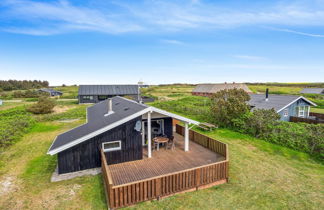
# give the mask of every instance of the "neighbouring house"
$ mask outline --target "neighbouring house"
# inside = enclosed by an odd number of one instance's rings
[[[248,87],[246,84],[240,83],[236,83],[232,82],[234,83],[228,83],[210,84],[199,84],[193,89],[192,94],[192,95],[201,96],[210,96],[213,94],[222,90],[229,89],[242,89],[248,93],[252,93],[252,92]]]
[[[285,121],[290,121],[290,117],[294,117],[309,118],[310,106],[316,106],[316,104],[302,96],[294,95],[285,95],[269,94],[267,88],[266,94],[250,94],[251,100],[250,98],[249,105],[251,106],[252,110],[257,109],[273,109],[281,116],[280,120]]]
[[[324,88],[305,88],[301,90],[300,93],[305,94],[320,94],[324,95]]]
[[[121,96],[128,97],[135,100],[139,100],[140,94],[139,85],[81,85],[79,86],[78,95],[79,103],[97,103],[99,102],[115,96]]]
[[[155,199],[184,191],[200,189],[228,182],[228,150],[227,145],[191,130],[191,126],[198,125],[199,122],[153,107],[125,98],[117,96],[91,106],[87,110],[87,123],[61,134],[56,137],[48,151],[49,155],[57,155],[58,174],[64,177],[67,173],[73,174],[83,170],[101,167],[106,192],[108,207],[117,208],[132,205],[138,202]],[[179,126],[177,122],[182,122],[185,126]],[[158,143],[157,139],[168,141]],[[164,144],[164,148],[159,147]]]
[[[49,94],[50,97],[54,97],[63,95],[63,93],[59,91],[49,88],[44,88],[37,90],[40,92]]]

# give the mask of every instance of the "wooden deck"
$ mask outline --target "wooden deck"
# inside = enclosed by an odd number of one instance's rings
[[[190,141],[189,151],[187,152],[184,151],[184,137],[179,135],[175,133],[175,150],[166,150],[162,146],[159,151],[154,150],[152,153],[152,158],[147,158],[147,148],[144,148],[142,160],[127,162],[118,164],[110,165],[108,167],[111,173],[112,179],[114,185],[122,185],[127,183],[134,182],[159,176],[172,173],[197,167],[214,163],[225,160],[225,157],[219,154],[213,152],[202,146]]]
[[[184,127],[176,124],[176,132],[175,136],[176,146],[176,150],[166,150],[162,148],[158,151],[153,151],[152,158],[147,158],[147,152],[144,148],[144,156],[142,160],[128,162],[112,165],[107,165],[106,156],[101,148],[102,170],[108,208],[120,208],[136,204],[136,203],[172,195],[179,193],[202,189],[227,182],[229,174],[229,159],[228,146],[225,144],[202,134],[191,130],[189,131],[190,147],[188,152],[184,152]]]

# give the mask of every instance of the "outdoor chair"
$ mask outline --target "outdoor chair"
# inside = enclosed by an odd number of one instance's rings
[[[172,135],[169,139],[169,142],[167,144],[167,148],[172,150],[176,149],[175,148],[174,135],[173,137]]]
[[[152,141],[152,145],[151,143],[152,147],[152,150],[157,150],[158,144],[160,143],[155,142],[153,137]]]

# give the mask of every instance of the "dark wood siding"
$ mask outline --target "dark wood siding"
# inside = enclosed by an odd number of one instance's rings
[[[141,132],[136,131],[134,128],[137,121],[140,120],[141,122],[141,117],[135,119],[125,123],[111,130],[101,134],[86,141],[62,152],[58,154],[58,168],[59,174],[71,172],[93,168],[102,166],[101,165],[100,153],[99,149],[101,148],[103,142],[108,142],[112,141],[121,140],[122,144],[122,149],[118,151],[106,152],[105,154],[109,165],[110,164],[114,164],[129,161],[137,160],[142,159],[142,143]]]

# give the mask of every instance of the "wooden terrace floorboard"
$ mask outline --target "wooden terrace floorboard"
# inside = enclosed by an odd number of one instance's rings
[[[143,159],[141,160],[134,161],[117,164],[109,165],[108,167],[111,172],[113,183],[115,186],[150,178],[180,171],[205,165],[225,160],[225,157],[219,154],[213,152],[191,141],[190,140],[189,147],[189,151],[187,152],[184,151],[184,137],[178,134],[174,133],[175,139],[175,150],[169,150],[171,149],[166,150],[161,146],[159,151],[152,151],[152,158],[147,158],[147,148],[144,148],[143,155]]]

